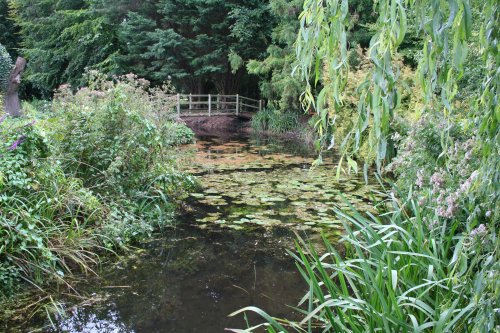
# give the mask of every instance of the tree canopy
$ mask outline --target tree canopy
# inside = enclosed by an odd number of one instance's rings
[[[133,72],[157,84],[170,79],[182,90],[200,92],[235,93],[242,78],[246,75],[245,64],[249,59],[259,59],[264,56],[274,22],[266,1],[262,0],[233,1],[193,0],[188,1],[168,0],[156,0],[143,5],[131,0],[114,0],[110,1],[90,0],[67,1],[49,0],[34,3],[28,0],[10,0],[8,8],[5,1],[0,3],[0,15],[10,18],[4,22],[13,22],[19,30],[19,50],[29,61],[27,80],[46,95],[63,83],[69,83],[74,86],[81,86],[84,82],[81,75],[88,69],[96,69],[111,74],[121,74]]]

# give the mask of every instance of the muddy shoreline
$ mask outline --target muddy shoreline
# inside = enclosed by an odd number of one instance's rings
[[[300,123],[302,124],[296,130],[283,133],[274,133],[267,131],[261,131],[257,133],[251,128],[251,120],[246,118],[241,118],[234,116],[214,116],[212,117],[184,117],[179,120],[195,131],[197,136],[216,136],[222,138],[230,138],[236,136],[247,136],[257,134],[265,138],[275,138],[287,141],[297,141],[302,144],[306,145],[312,149],[314,141],[314,134],[311,130],[307,130],[308,117],[302,117]]]

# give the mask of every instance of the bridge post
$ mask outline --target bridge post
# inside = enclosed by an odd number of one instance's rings
[[[209,117],[211,116],[211,112],[212,104],[211,94],[209,94],[208,97],[208,109]]]
[[[217,106],[216,108],[218,112],[220,109],[220,94],[217,94]]]
[[[240,114],[239,113],[239,94],[237,94],[236,97],[236,115]]]
[[[262,111],[262,101],[260,98],[259,103],[259,111]]]
[[[180,117],[180,94],[177,94],[177,112],[179,119]]]
[[[192,110],[192,95],[190,92],[189,99],[189,110]]]

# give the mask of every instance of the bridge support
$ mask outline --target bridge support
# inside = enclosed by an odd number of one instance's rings
[[[180,94],[177,94],[177,112],[179,119],[180,117]]]
[[[212,103],[212,99],[210,93],[208,96],[208,114],[210,118],[211,115]]]
[[[237,117],[239,113],[239,103],[240,105],[239,100],[239,94],[237,94],[236,97],[236,113]]]

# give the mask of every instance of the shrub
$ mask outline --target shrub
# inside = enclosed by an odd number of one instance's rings
[[[280,134],[295,130],[299,126],[299,121],[298,114],[294,112],[286,112],[275,110],[271,108],[267,108],[261,111],[260,111],[253,116],[251,125],[254,131],[261,132],[269,132],[275,134]]]
[[[152,233],[172,221],[175,207],[197,183],[195,179],[176,170],[174,160],[170,153],[172,146],[193,141],[193,133],[183,125],[174,122],[168,112],[168,102],[159,103],[161,92],[148,90],[146,83],[131,75],[110,81],[94,74],[88,88],[83,88],[72,94],[68,86],[60,90],[52,103],[24,103],[25,111],[37,121],[2,117],[0,123],[0,270],[0,296],[10,294],[23,279],[39,285],[54,280],[61,281],[76,269],[87,271],[98,259],[98,251],[124,246]]]
[[[68,87],[63,87],[58,93],[53,104],[54,114],[60,119],[59,126],[53,130],[53,136],[57,141],[55,145],[63,157],[63,161],[66,171],[84,180],[86,186],[91,186],[102,194],[134,196],[136,192],[144,192],[163,171],[158,165],[169,162],[168,149],[173,145],[192,141],[193,137],[192,132],[183,125],[161,119],[155,113],[154,106],[146,89],[147,82],[137,82],[133,76],[126,76],[113,81],[107,81],[99,77],[89,83],[89,88],[79,89],[74,95]],[[100,90],[91,90],[96,87]]]
[[[7,88],[8,78],[12,69],[13,65],[12,60],[5,47],[0,43],[0,94],[6,91]]]
[[[100,202],[91,192],[84,188],[80,180],[66,176],[57,162],[50,160],[50,150],[43,134],[35,124],[23,119],[16,120],[3,118],[0,128],[0,193],[0,257],[2,262],[0,277],[5,283],[0,290],[0,296],[12,292],[18,278],[40,280],[42,276],[62,277],[69,266],[74,265],[86,268],[87,248],[97,245],[88,234],[79,235],[79,247],[66,246],[80,230],[80,223],[96,223],[104,216]]]
[[[175,122],[167,122],[162,128],[163,132],[162,134],[164,138],[169,145],[181,145],[186,144],[193,143],[195,139],[195,134],[190,128],[183,124]]]

